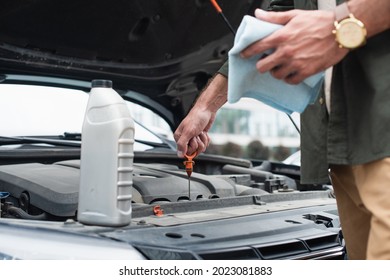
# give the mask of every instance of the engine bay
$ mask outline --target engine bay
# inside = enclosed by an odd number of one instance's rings
[[[74,150],[61,149],[57,151],[48,148],[25,151],[18,156],[13,149],[11,157],[5,153],[0,154],[0,190],[2,229],[7,234],[20,236],[21,231],[35,239],[59,240],[57,235],[66,236],[64,241],[68,242],[70,237],[108,239],[130,244],[149,259],[343,259],[345,254],[333,191],[326,186],[300,185],[299,180],[299,167],[275,162],[254,162],[242,159],[206,154],[198,155],[191,179],[191,192],[188,188],[188,178],[182,161],[174,152],[158,149],[135,153],[133,169],[132,202],[132,220],[130,225],[123,227],[104,227],[79,223],[77,219],[80,167],[80,160]]]
[[[207,155],[200,156],[195,169],[191,177],[191,187],[189,191],[187,175],[180,163],[179,159],[172,153],[152,153],[145,152],[137,154],[133,168],[132,202],[135,216],[137,213],[137,207],[141,208],[147,205],[151,206],[182,202],[192,203],[196,201],[204,201],[249,196],[258,196],[267,194],[290,193],[299,193],[302,187],[293,177],[264,170],[273,168],[269,162],[263,162],[260,166],[253,167],[250,161]],[[0,165],[0,191],[9,195],[1,201],[2,210],[1,214],[3,218],[16,218],[36,220],[59,220],[76,219],[77,214],[80,168],[80,159],[69,159],[60,161],[48,162],[42,161],[17,163]],[[292,175],[298,171],[293,167],[287,165],[279,169],[279,173],[289,171]],[[155,163],[149,163],[153,156]]]

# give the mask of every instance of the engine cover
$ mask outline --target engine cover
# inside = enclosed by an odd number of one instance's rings
[[[76,215],[78,200],[80,168],[80,161],[78,160],[56,162],[55,164],[45,164],[37,163],[19,164],[0,166],[0,191],[8,191],[13,198],[20,199],[22,194],[27,194],[29,198],[29,204],[42,210],[52,215],[62,217],[73,217]],[[234,182],[223,177],[211,176],[204,175],[197,173],[193,173],[191,177],[191,191],[189,195],[188,182],[186,172],[174,165],[164,164],[135,164],[133,174],[133,203],[153,204],[158,203],[165,203],[189,200],[203,199],[219,197],[232,197],[236,195],[236,190]]]

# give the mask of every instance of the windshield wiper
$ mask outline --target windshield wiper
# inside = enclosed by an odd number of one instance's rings
[[[143,140],[135,138],[135,142],[136,142],[150,146],[157,148],[169,148],[172,147],[168,144],[164,142],[160,143],[146,140]],[[70,140],[76,140],[81,141],[82,137],[81,133],[75,133],[65,132],[63,138],[63,139]]]
[[[0,136],[0,144],[1,146],[8,145],[29,144],[47,144],[59,146],[80,147],[82,142],[78,141],[73,141],[62,139],[55,139],[39,137],[30,137],[26,136],[14,137],[10,137]]]
[[[10,145],[31,144],[47,144],[59,146],[77,147],[81,147],[81,133],[69,133],[65,132],[63,136],[50,136],[40,137],[24,136],[16,137],[0,136],[0,146]],[[151,141],[135,139],[136,142],[150,146],[156,148],[171,148],[167,143],[159,143]]]
[[[68,140],[74,140],[81,141],[81,133],[73,132],[74,133],[70,132],[64,132],[63,136],[60,138]]]
[[[169,148],[171,149],[170,145],[167,145],[169,144],[162,142],[164,143],[159,143],[151,141],[142,140],[138,139],[135,139],[135,143],[136,142],[150,146],[154,147],[155,148]]]

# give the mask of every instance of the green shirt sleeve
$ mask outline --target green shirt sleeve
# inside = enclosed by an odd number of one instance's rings
[[[227,78],[228,76],[228,59],[221,67],[217,72],[220,74],[221,74]]]

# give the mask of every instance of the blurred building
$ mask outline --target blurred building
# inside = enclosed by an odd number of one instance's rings
[[[299,148],[300,144],[300,138],[297,130],[288,115],[258,101],[254,99],[246,98],[242,98],[239,102],[232,104],[226,104],[219,110],[214,124],[209,133],[214,145],[221,145],[229,142],[238,144],[242,146],[246,146],[251,142],[256,140],[271,148],[282,146],[295,150]],[[290,116],[299,129],[299,114],[294,113]]]

